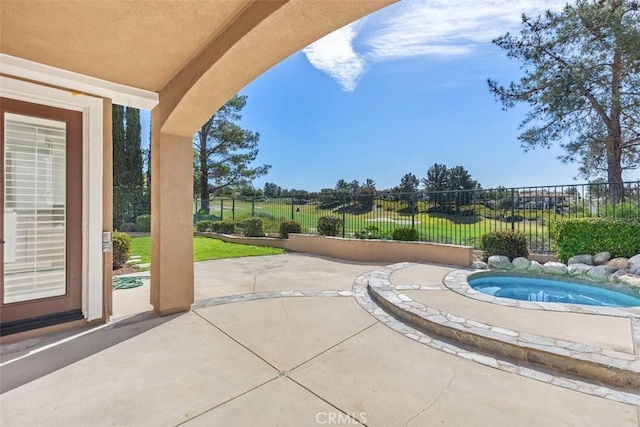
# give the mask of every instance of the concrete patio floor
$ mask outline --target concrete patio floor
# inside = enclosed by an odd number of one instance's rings
[[[405,426],[545,425],[638,426],[639,408],[563,388],[496,369],[425,346],[394,331],[369,314],[349,294],[355,278],[379,265],[350,263],[299,254],[205,262],[195,265],[197,303],[191,312],[158,319],[153,314],[138,314],[74,337],[71,332],[3,346],[0,373],[0,426],[200,425],[207,426],[293,426],[334,425]],[[114,307],[121,318],[148,304],[148,290],[144,287],[114,292]],[[454,268],[434,267],[417,275],[407,276],[405,280],[431,282]],[[259,299],[224,304],[206,299],[253,292]],[[281,291],[315,291],[314,296],[267,297]]]

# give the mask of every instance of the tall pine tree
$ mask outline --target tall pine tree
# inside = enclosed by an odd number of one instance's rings
[[[143,187],[143,160],[141,146],[141,133],[140,114],[139,110],[135,108],[127,107],[125,116],[126,120],[125,149],[125,162],[126,172],[125,185],[131,188]]]
[[[126,171],[125,137],[124,116],[124,107],[114,104],[112,106],[112,127],[113,149],[113,186],[120,186],[124,184],[124,180],[123,176]]]

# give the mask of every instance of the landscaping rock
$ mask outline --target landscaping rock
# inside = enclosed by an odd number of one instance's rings
[[[631,264],[640,264],[640,254],[638,254],[628,259]]]
[[[612,267],[604,265],[600,265],[592,268],[587,274],[587,277],[592,280],[598,282],[605,282],[609,279],[610,275],[616,271],[616,269]]]
[[[618,278],[619,282],[631,286],[640,288],[640,276],[625,274],[627,275],[623,275]]]
[[[589,254],[584,254],[580,255],[577,255],[570,257],[567,263],[568,264],[582,264],[593,265],[594,261],[593,256]]]
[[[568,270],[567,265],[564,264],[559,262],[547,262],[542,266],[543,272],[547,274],[560,275],[566,275],[568,274]]]
[[[487,263],[486,263],[482,261],[475,261],[471,266],[471,268],[478,269],[487,269],[488,266]]]
[[[587,272],[591,270],[594,267],[591,265],[579,263],[575,263],[577,264],[572,264],[568,265],[567,269],[569,276],[574,277],[582,277],[586,276]]]
[[[593,264],[598,265],[602,265],[608,262],[611,258],[611,254],[608,252],[600,252],[593,257]]]
[[[500,255],[494,255],[488,258],[488,265],[491,267],[502,270],[513,270],[513,265],[508,257]]]
[[[531,262],[527,270],[528,272],[535,273],[541,273],[543,272],[543,268],[541,264],[539,262],[535,261],[531,261]]]
[[[633,264],[629,269],[629,273],[640,276],[640,263],[635,263],[637,264]]]
[[[608,280],[611,282],[616,283],[617,283],[621,280],[619,280],[620,277],[625,275],[628,274],[628,270],[622,269],[621,269],[614,272],[610,275]]]
[[[617,258],[612,259],[606,263],[606,265],[617,269],[627,269],[630,267],[630,263],[628,259],[626,258],[619,257]]]
[[[526,271],[532,262],[528,259],[524,257],[516,257],[512,262],[514,270],[519,271]]]

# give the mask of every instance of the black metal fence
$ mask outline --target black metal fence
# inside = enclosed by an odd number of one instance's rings
[[[262,217],[266,233],[277,233],[282,220],[294,220],[301,224],[305,233],[316,234],[318,217],[335,216],[341,218],[343,226],[342,237],[391,239],[395,229],[409,227],[417,230],[421,241],[465,245],[479,247],[482,234],[497,230],[515,230],[527,236],[531,252],[544,253],[552,252],[552,225],[561,219],[591,217],[632,218],[640,219],[640,181],[615,184],[607,183],[484,189],[405,193],[389,192],[377,192],[362,188],[355,191],[308,193],[285,197],[251,197],[225,198],[215,197],[210,200],[210,216],[198,212],[199,202],[195,203],[194,225],[200,219],[228,220],[238,222],[247,217]]]

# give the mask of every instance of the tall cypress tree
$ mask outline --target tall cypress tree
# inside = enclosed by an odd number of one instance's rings
[[[143,162],[141,146],[141,134],[140,113],[138,109],[127,107],[126,112],[125,154],[126,176],[125,181],[127,186],[133,188],[143,186]]]
[[[112,107],[112,127],[113,149],[113,186],[120,186],[124,184],[124,176],[126,173],[127,167],[125,162],[126,158],[125,149],[125,138],[124,115],[124,107],[113,104]]]

